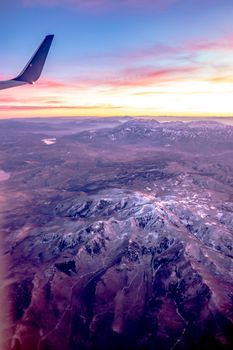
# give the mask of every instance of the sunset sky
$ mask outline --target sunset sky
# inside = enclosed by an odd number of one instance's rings
[[[233,116],[233,0],[12,0],[0,0],[0,42],[1,46],[0,67],[0,80],[11,78],[19,73],[46,34],[56,34],[41,79],[33,86],[27,86],[0,91],[0,118],[8,117],[53,116],[116,116],[121,115],[168,116]]]

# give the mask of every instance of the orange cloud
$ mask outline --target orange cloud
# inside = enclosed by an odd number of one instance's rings
[[[58,106],[38,105],[10,105],[12,106],[6,105],[2,105],[0,106],[0,110],[5,111],[13,111],[11,112],[18,111],[33,111],[48,110],[52,109],[55,110],[59,110],[63,109],[68,110],[77,110],[79,109],[84,110],[103,109],[107,108],[108,109],[117,109],[124,108],[124,106],[115,106],[108,104],[101,104],[97,105],[88,105],[90,106],[84,105],[65,106],[63,105]]]

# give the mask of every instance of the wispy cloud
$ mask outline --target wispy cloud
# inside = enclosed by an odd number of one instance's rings
[[[85,59],[89,62],[96,62],[103,61],[125,63],[129,62],[134,63],[140,62],[144,60],[151,59],[164,59],[168,60],[169,59],[185,61],[192,61],[198,55],[203,53],[214,52],[226,53],[233,52],[233,35],[226,34],[228,35],[216,37],[212,40],[208,39],[200,39],[196,38],[191,41],[186,41],[181,43],[177,43],[173,45],[166,44],[158,42],[150,45],[144,45],[144,47],[137,48],[129,50],[125,49],[120,52],[106,52],[86,54]],[[84,59],[81,55],[80,57]]]
[[[103,86],[115,88],[134,87],[146,86],[175,79],[180,79],[186,75],[197,71],[197,67],[195,65],[183,67],[157,68],[146,67],[134,68],[130,68],[117,72],[110,77],[103,77],[95,78],[87,77],[81,81],[77,80],[77,84],[81,84],[88,86]]]
[[[101,11],[118,10],[123,8],[136,9],[138,8],[146,10],[148,8],[157,8],[159,9],[164,8],[180,1],[181,0],[152,0],[154,1],[148,0],[116,0],[118,1],[112,0],[49,0],[51,1],[43,0],[19,0],[25,5],[31,5],[29,6],[39,5],[49,7],[63,7],[75,9],[79,9],[83,10],[90,11],[94,10],[98,12]]]
[[[67,83],[59,82],[61,81],[49,80],[44,79],[40,81],[39,80],[38,86],[41,88],[45,88],[52,89],[56,88],[63,89],[66,87],[67,87]]]

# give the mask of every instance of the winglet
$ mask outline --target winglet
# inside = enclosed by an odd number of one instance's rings
[[[45,63],[50,47],[54,37],[54,35],[47,35],[41,44],[28,63],[21,73],[15,78],[12,80],[32,84],[39,79]]]

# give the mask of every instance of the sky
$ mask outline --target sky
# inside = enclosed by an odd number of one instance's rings
[[[0,80],[12,78],[19,73],[47,34],[54,34],[55,36],[43,73],[39,81],[34,86],[26,86],[0,91],[0,118],[15,117],[70,116],[233,116],[233,0],[227,0],[10,0],[0,0],[0,43],[1,47],[0,64]]]

